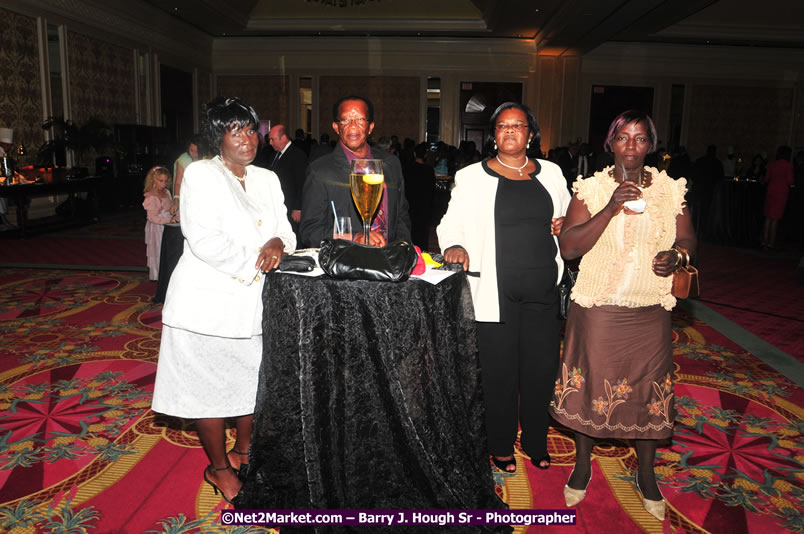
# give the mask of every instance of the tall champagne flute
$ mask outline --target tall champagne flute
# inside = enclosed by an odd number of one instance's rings
[[[352,163],[350,178],[351,193],[354,202],[363,221],[364,239],[364,244],[369,245],[369,236],[372,218],[382,198],[384,178],[382,166],[382,160],[374,159],[354,159]]]

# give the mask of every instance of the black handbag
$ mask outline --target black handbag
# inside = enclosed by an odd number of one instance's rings
[[[284,255],[280,261],[278,268],[280,271],[293,272],[311,272],[315,267],[315,260],[309,256],[304,256]]]
[[[568,267],[565,267],[565,272],[563,277],[558,286],[559,294],[559,311],[561,319],[567,319],[570,305],[570,296],[572,288],[574,285],[577,277],[578,271],[574,271]]]
[[[322,241],[319,253],[319,264],[326,274],[334,278],[343,279],[399,282],[407,279],[415,266],[418,258],[416,251],[412,244],[405,241],[395,241],[383,247],[372,247],[346,240],[328,238]]]
[[[415,247],[406,241],[395,241],[382,247],[371,247],[343,239],[326,239],[321,242],[321,247],[318,252],[318,263],[330,277],[348,280],[372,280],[378,282],[401,282],[408,279],[418,259]]]

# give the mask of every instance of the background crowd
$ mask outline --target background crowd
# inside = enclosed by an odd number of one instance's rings
[[[793,154],[790,147],[780,147],[773,159],[763,152],[749,157],[738,154],[732,146],[726,148],[726,159],[718,159],[718,146],[710,145],[705,153],[696,158],[689,154],[683,145],[669,152],[662,147],[662,141],[658,140],[657,149],[646,156],[645,164],[666,172],[670,177],[687,179],[689,190],[687,196],[696,230],[699,236],[706,237],[710,209],[717,184],[723,181],[735,179],[763,183],[774,193],[758,215],[765,218],[764,228],[758,229],[758,241],[765,250],[777,247],[777,229],[786,209],[794,211],[792,220],[799,221],[804,214],[804,150]],[[434,230],[446,210],[455,173],[461,169],[489,157],[494,150],[491,141],[480,148],[472,141],[461,141],[458,147],[442,142],[417,142],[410,138],[400,139],[395,135],[376,138],[368,134],[367,143],[397,156],[401,164],[412,229],[412,242],[423,249],[438,248]],[[273,170],[279,175],[294,231],[298,231],[304,170],[310,162],[330,153],[339,141],[325,132],[318,140],[298,128],[292,137],[284,125],[278,125],[260,137],[260,146],[254,165]],[[558,165],[569,189],[577,176],[588,177],[613,163],[612,155],[603,149],[596,151],[587,143],[577,140],[566,145],[551,148],[545,153],[535,144],[527,149],[528,157],[544,159]],[[174,180],[173,195],[177,197],[181,178]],[[289,151],[293,157],[276,159],[277,154]],[[199,137],[192,137],[189,145],[201,142]],[[201,146],[201,158],[210,152]],[[804,242],[796,242],[791,244],[800,247]]]

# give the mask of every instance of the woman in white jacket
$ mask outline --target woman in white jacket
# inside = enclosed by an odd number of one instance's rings
[[[437,231],[446,262],[462,264],[467,273],[473,297],[485,403],[489,453],[498,469],[512,474],[517,468],[513,450],[519,423],[522,429],[521,447],[537,468],[546,469],[550,466],[546,437],[550,421],[547,409],[559,360],[560,334],[559,300],[557,286],[562,277],[563,265],[556,239],[570,200],[565,180],[558,166],[545,160],[528,158],[527,151],[532,142],[537,148],[541,139],[533,112],[524,105],[508,102],[497,108],[490,121],[497,153],[494,158],[468,166],[457,173],[449,207]]]
[[[178,417],[195,419],[199,438],[211,464],[204,471],[204,479],[229,502],[237,494],[242,484],[238,477],[239,471],[247,466],[259,368],[262,354],[262,299],[263,273],[277,267],[282,255],[295,249],[296,241],[288,220],[279,180],[273,172],[250,165],[257,152],[258,140],[255,128],[259,123],[255,110],[236,98],[218,97],[207,105],[204,129],[208,144],[219,152],[213,159],[194,162],[187,167],[183,180],[180,213],[185,240],[183,253],[171,277],[163,311],[163,330],[152,407],[154,411]],[[234,448],[226,453],[224,418],[235,418],[237,434]]]

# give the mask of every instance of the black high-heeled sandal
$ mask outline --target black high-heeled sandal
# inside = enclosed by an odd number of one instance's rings
[[[203,478],[213,489],[216,496],[219,491],[221,495],[226,502],[232,504],[232,501],[228,498],[226,496],[223,490],[221,489],[208,478],[207,474],[210,469],[213,471],[222,471],[230,469],[234,470],[229,464],[225,467],[220,468],[216,468],[209,464],[204,471]]]
[[[492,455],[492,460],[494,464],[499,470],[503,472],[512,474],[516,472],[516,461],[515,456],[508,460],[502,460],[497,458],[496,456]],[[515,466],[513,470],[508,469],[511,465]]]
[[[248,470],[248,463],[241,463],[238,469],[234,469],[240,479],[243,480]],[[248,459],[249,453],[247,452],[243,452],[237,451],[234,448],[227,452],[227,454],[232,453],[242,456],[246,456]]]
[[[531,461],[535,467],[542,470],[546,470],[550,468],[551,464],[551,458],[549,454],[545,455],[537,460],[531,459]],[[541,464],[546,463],[546,466]]]

